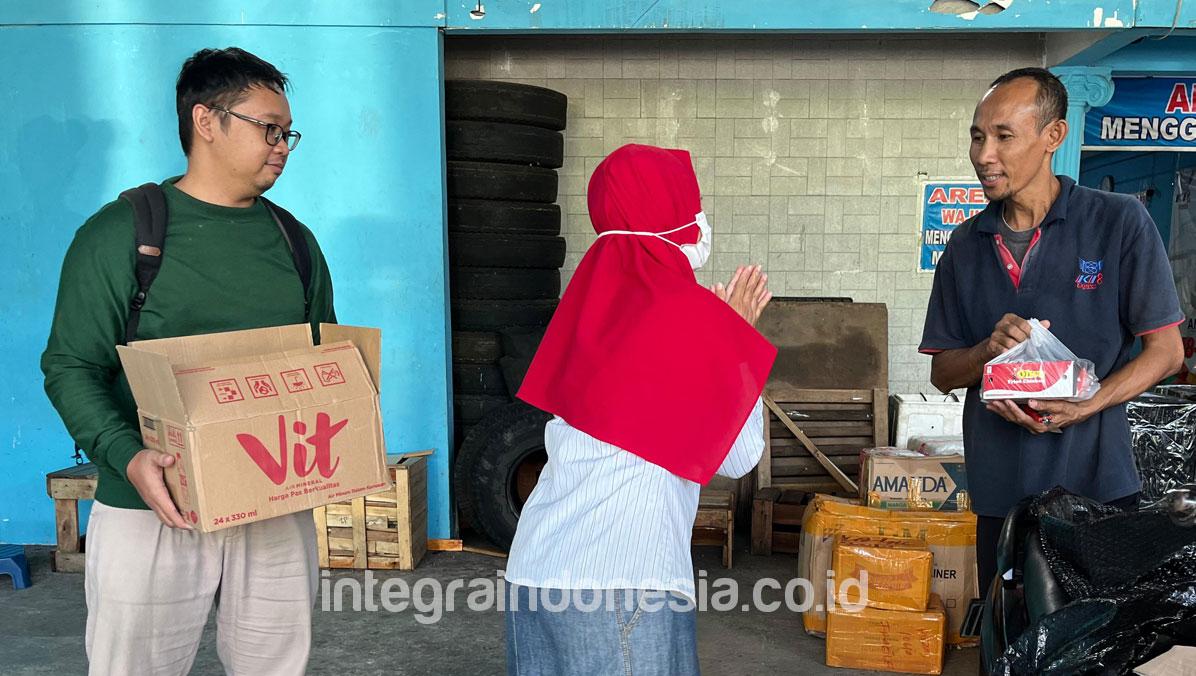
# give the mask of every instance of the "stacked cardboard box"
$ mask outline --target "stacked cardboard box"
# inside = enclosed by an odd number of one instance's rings
[[[834,580],[839,589],[838,602],[844,606],[863,604],[877,609],[921,611],[926,609],[930,594],[933,556],[925,541],[916,539],[878,536],[843,535],[836,538],[834,546],[833,563]],[[859,581],[859,587],[843,584],[849,580]]]
[[[928,454],[917,451],[892,448],[864,449],[860,454],[860,497],[868,506],[886,509],[916,510],[920,509],[964,512],[970,509],[964,456],[960,454]]]
[[[830,666],[924,674],[941,674],[946,630],[946,615],[939,597],[930,593],[934,557],[925,541],[912,538],[843,535],[834,538],[833,577],[838,597],[828,610],[826,628],[826,662]]]
[[[798,558],[798,576],[810,582],[813,596],[803,617],[804,627],[809,634],[824,635],[828,629],[828,608],[835,605],[827,594],[827,579],[835,577],[834,560],[836,538],[844,536],[896,537],[922,541],[932,554],[932,568],[929,587],[931,594],[938,596],[946,616],[946,643],[953,646],[972,645],[974,640],[962,636],[961,631],[969,605],[979,595],[975,560],[976,516],[970,512],[940,511],[897,511],[862,506],[858,501],[817,494],[808,508],[803,522],[801,547]],[[840,561],[850,561],[841,555]],[[836,588],[842,589],[836,578]],[[890,574],[880,569],[882,575]]]
[[[932,595],[926,611],[898,611],[867,608],[853,613],[839,608],[830,612],[827,627],[827,654],[826,663],[830,666],[893,672],[936,675],[942,673],[946,617],[939,598]]]

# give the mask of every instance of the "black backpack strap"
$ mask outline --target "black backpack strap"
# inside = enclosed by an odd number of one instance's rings
[[[300,222],[289,212],[261,196],[262,201],[280,229],[291,252],[295,268],[299,275],[303,285],[305,296],[305,320],[310,320],[311,282],[312,273],[311,258],[307,240]]]
[[[149,289],[160,269],[165,240],[168,215],[164,194],[160,186],[154,183],[148,183],[122,192],[120,197],[130,202],[134,211],[136,255],[135,274],[139,289],[131,301],[124,342],[129,343],[136,339],[141,310],[145,303]]]

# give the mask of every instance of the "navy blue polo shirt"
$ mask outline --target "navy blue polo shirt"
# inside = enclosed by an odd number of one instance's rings
[[[995,202],[954,232],[936,269],[920,351],[928,353],[972,347],[987,339],[1005,313],[1051,321],[1050,331],[1081,358],[1093,361],[1098,378],[1105,378],[1129,362],[1135,337],[1181,323],[1182,319],[1171,269],[1160,235],[1143,204],[1131,197],[1079,187],[1069,178],[1059,177],[1062,187],[1019,267],[1001,241],[998,228],[1004,204]],[[1003,518],[1020,499],[1060,485],[1073,492],[1105,503],[1140,491],[1124,404],[1112,407],[1058,434],[1035,435],[987,410],[979,397],[979,385],[968,389],[964,411],[964,430],[968,484],[976,514]]]

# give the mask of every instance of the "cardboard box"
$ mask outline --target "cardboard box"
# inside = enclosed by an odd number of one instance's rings
[[[1014,399],[1068,399],[1076,397],[1086,389],[1088,373],[1073,361],[1038,361],[1034,362],[1011,362],[986,365],[982,386],[982,399],[987,400]]]
[[[839,587],[839,603],[845,605],[858,605],[863,601],[868,607],[889,610],[925,611],[929,602],[933,563],[932,554],[925,542],[918,539],[871,536],[845,535],[835,538],[833,561],[834,580]],[[842,584],[848,579],[860,581],[860,588]]]
[[[970,509],[964,456],[956,454],[927,456],[915,451],[887,448],[865,450],[861,452],[860,481],[861,497],[868,506],[884,509],[911,509],[949,511],[966,511]]]
[[[867,608],[854,612],[838,608],[831,611],[827,623],[826,662],[828,666],[891,672],[938,675],[942,673],[946,618],[940,599],[932,594],[928,610],[920,612],[898,611]]]
[[[374,329],[329,325],[321,325],[322,345],[314,348],[308,324],[139,342],[117,348],[137,404],[145,447],[173,454],[177,462],[165,471],[168,488],[182,515],[201,532],[211,532],[381,491],[392,486],[386,467],[379,398],[380,333]]]
[[[918,538],[925,541],[934,556],[930,591],[940,597],[948,619],[947,642],[951,645],[974,645],[976,640],[961,638],[960,631],[971,600],[978,597],[978,582],[975,557],[976,517],[970,512],[901,512],[860,506],[857,502],[820,494],[812,500],[804,518],[798,562],[798,576],[811,582],[813,592],[811,609],[803,613],[804,628],[808,633],[820,635],[826,632],[827,580],[832,568],[834,537],[841,535],[868,535]]]

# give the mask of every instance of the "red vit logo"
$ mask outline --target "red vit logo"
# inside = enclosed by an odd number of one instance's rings
[[[316,418],[316,428],[313,434],[304,439],[307,432],[307,424],[296,420],[290,429],[300,438],[292,446],[292,459],[295,475],[305,477],[317,470],[322,477],[330,478],[339,466],[339,457],[334,459],[332,455],[332,438],[348,424],[347,418],[331,425],[330,415],[320,412]],[[236,438],[245,451],[263,473],[277,486],[286,482],[288,475],[288,458],[289,434],[285,415],[278,415],[278,453],[277,458],[256,436],[249,434],[237,434]],[[312,453],[311,465],[308,464],[309,446]]]

